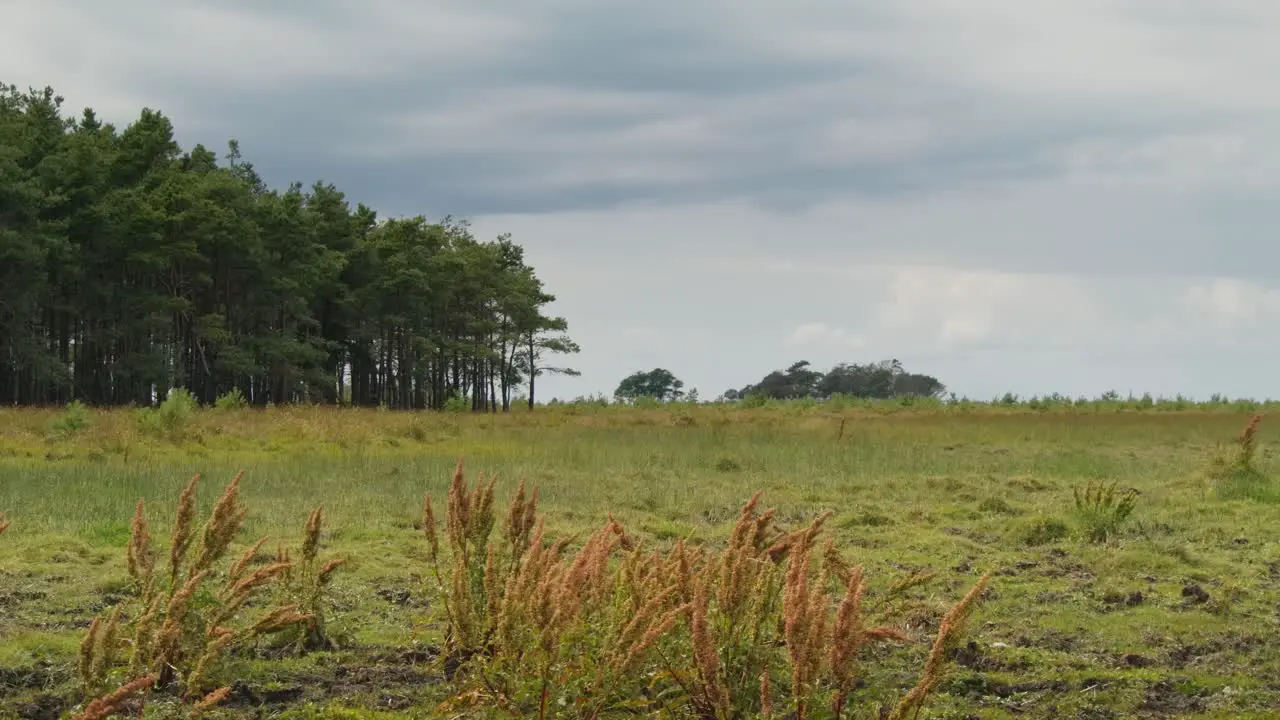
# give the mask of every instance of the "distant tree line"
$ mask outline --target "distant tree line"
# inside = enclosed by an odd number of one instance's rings
[[[785,370],[774,370],[756,383],[737,389],[727,390],[722,396],[723,400],[733,402],[751,397],[782,400],[809,398],[828,398],[838,395],[870,399],[883,399],[907,397],[942,397],[947,389],[936,377],[907,372],[897,359],[867,364],[839,363],[826,373],[813,370],[808,361],[798,361]],[[686,395],[683,382],[666,368],[655,368],[648,371],[638,371],[622,379],[614,393],[614,399],[621,402],[634,402],[644,397],[666,402],[696,397],[696,389]]]
[[[383,220],[362,203],[354,206],[331,184],[269,189],[232,140],[222,162],[201,144],[183,153],[167,117],[147,109],[123,131],[101,121],[90,108],[74,119],[62,116],[62,99],[50,89],[27,92],[0,83],[0,403],[24,405],[81,401],[96,405],[151,404],[175,387],[187,388],[202,403],[236,391],[253,404],[308,402],[433,409],[463,402],[476,410],[507,409],[522,385],[532,408],[536,379],[544,373],[575,371],[546,364],[552,354],[577,352],[564,319],[543,312],[553,300],[509,236],[479,242],[461,221],[429,222],[422,217]]]
[[[812,369],[809,361],[798,361],[785,370],[776,370],[768,374],[757,383],[726,391],[723,396],[730,401],[755,396],[771,399],[827,398],[837,395],[873,399],[885,399],[911,396],[918,397],[941,397],[946,391],[946,386],[933,376],[907,372],[897,358],[870,364],[841,363],[824,373]]]

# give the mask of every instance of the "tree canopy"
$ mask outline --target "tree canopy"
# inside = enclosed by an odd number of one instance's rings
[[[935,377],[907,372],[897,359],[865,364],[839,363],[826,373],[813,370],[808,361],[798,361],[785,370],[775,370],[756,383],[740,389],[730,389],[723,396],[730,401],[753,395],[774,399],[823,398],[839,394],[862,398],[881,399],[906,396],[938,397],[946,392],[945,386]]]
[[[96,405],[151,404],[171,388],[184,387],[204,403],[237,389],[252,403],[323,402],[401,408],[441,408],[452,398],[464,398],[474,410],[508,408],[516,388],[526,383],[531,407],[536,376],[575,371],[546,364],[550,355],[577,352],[564,319],[544,314],[553,299],[509,236],[480,242],[463,221],[414,218],[383,219],[326,182],[270,190],[232,140],[222,160],[201,144],[184,153],[166,116],[148,108],[121,131],[87,109],[78,117],[63,117],[62,99],[50,89],[24,92],[0,83],[0,402],[15,404],[63,403],[75,399]]]
[[[668,370],[660,367],[649,371],[638,371],[622,380],[615,391],[614,395],[616,399],[626,402],[633,402],[640,398],[653,398],[659,401],[677,400],[683,396],[684,383]]]

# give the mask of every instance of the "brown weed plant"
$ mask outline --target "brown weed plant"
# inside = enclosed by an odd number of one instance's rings
[[[108,614],[94,618],[80,645],[79,672],[85,698],[94,698],[85,710],[148,677],[147,688],[164,689],[179,683],[186,698],[206,710],[227,695],[218,690],[205,694],[205,685],[215,665],[229,649],[261,636],[309,622],[312,618],[295,604],[270,607],[256,621],[235,623],[242,610],[290,571],[291,563],[275,562],[252,568],[266,537],[253,544],[223,571],[218,568],[242,526],[247,512],[238,499],[242,471],[226,486],[203,526],[197,530],[195,492],[200,476],[193,476],[180,495],[169,545],[166,572],[159,572],[143,501],[139,499],[132,522],[131,535],[126,552],[127,566],[135,591],[126,623],[123,606],[115,606]],[[121,649],[129,650],[119,689],[104,695]]]
[[[1262,418],[1260,414],[1254,414],[1239,435],[1236,442],[1239,448],[1238,463],[1245,468],[1252,468],[1256,449],[1257,434]]]
[[[1262,418],[1261,414],[1253,414],[1233,442],[1234,449],[1229,451],[1219,442],[1211,459],[1211,472],[1225,477],[1235,473],[1254,474],[1258,472],[1255,462],[1257,447],[1257,437]]]
[[[1206,471],[1207,479],[1222,498],[1238,498],[1243,497],[1273,501],[1280,497],[1280,493],[1256,463],[1258,444],[1258,433],[1262,418],[1261,414],[1254,414],[1234,440],[1229,449],[1218,442],[1210,456]]]
[[[115,690],[90,701],[81,712],[73,716],[73,720],[102,720],[120,712],[128,702],[150,690],[157,678],[153,675],[148,675],[125,683]],[[141,717],[141,707],[138,712]]]
[[[278,548],[275,563],[286,567],[278,584],[282,605],[298,607],[308,618],[295,626],[291,632],[296,633],[295,648],[300,651],[330,649],[334,646],[327,627],[326,608],[329,603],[326,595],[336,571],[347,563],[344,558],[320,559],[320,551],[324,520],[323,506],[318,506],[310,513],[304,527],[303,539],[294,563],[291,552],[282,545]]]
[[[453,712],[463,705],[489,704],[517,716],[596,718],[606,714],[680,711],[709,720],[767,717],[786,707],[791,717],[845,717],[852,711],[862,650],[881,642],[910,643],[907,633],[890,622],[894,600],[930,577],[918,574],[889,587],[875,613],[868,608],[863,568],[845,564],[831,541],[815,552],[827,514],[790,533],[775,526],[775,510],[759,511],[759,492],[741,510],[726,547],[718,553],[690,547],[682,541],[664,553],[639,548],[612,517],[572,553],[570,538],[547,542],[534,495],[526,500],[523,483],[508,511],[503,543],[492,544],[494,478],[469,489],[459,463],[450,486],[445,523],[449,558],[444,561],[437,522],[429,496],[424,503],[423,528],[444,607],[447,668],[452,667],[460,691],[440,709]],[[913,717],[944,674],[946,659],[989,579],[986,575],[944,617],[918,683],[885,716],[897,719]]]

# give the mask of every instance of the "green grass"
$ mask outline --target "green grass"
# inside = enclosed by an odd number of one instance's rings
[[[309,509],[326,505],[327,552],[351,559],[335,579],[335,610],[329,624],[343,642],[337,650],[290,660],[238,657],[232,669],[243,680],[227,717],[356,718],[428,717],[444,692],[419,652],[435,640],[424,543],[417,525],[424,491],[442,500],[455,461],[462,455],[470,472],[498,473],[502,502],[521,478],[537,485],[550,530],[559,535],[593,527],[610,512],[633,533],[665,543],[680,538],[721,543],[740,506],[757,489],[791,527],[829,508],[837,513],[828,526],[848,559],[868,566],[868,575],[882,585],[920,568],[939,571],[928,593],[944,608],[987,569],[997,574],[950,675],[929,707],[930,717],[1273,717],[1280,709],[1280,646],[1273,642],[1280,598],[1280,510],[1269,424],[1262,424],[1254,476],[1214,481],[1206,469],[1215,444],[1232,440],[1248,418],[1239,411],[1047,412],[1013,408],[838,409],[811,407],[627,409],[566,407],[502,416],[457,416],[318,409],[222,410],[195,413],[179,444],[148,434],[132,413],[88,411],[88,422],[67,433],[55,411],[0,411],[0,508],[14,523],[0,541],[0,717],[34,713],[70,689],[75,647],[90,617],[128,590],[123,551],[135,502],[145,497],[156,538],[164,538],[178,494],[192,473],[201,473],[200,510],[206,513],[226,481],[243,467],[242,500],[251,510],[241,544],[265,534],[296,545]],[[1103,542],[1091,542],[1073,515],[1073,490],[1093,480],[1140,491],[1133,515]],[[911,664],[902,664],[902,690],[912,682]],[[927,647],[904,650],[918,664]]]

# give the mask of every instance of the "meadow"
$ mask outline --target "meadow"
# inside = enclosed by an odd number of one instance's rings
[[[447,663],[449,576],[437,583],[423,510],[424,493],[434,499],[441,557],[451,556],[454,466],[463,457],[468,488],[496,473],[494,512],[501,527],[519,482],[535,487],[547,538],[572,536],[567,552],[612,537],[608,517],[617,521],[615,566],[633,544],[667,564],[677,546],[725,553],[745,505],[758,490],[780,533],[802,532],[817,517],[841,559],[822,562],[840,600],[840,562],[864,568],[867,606],[895,597],[894,641],[861,649],[848,707],[889,710],[920,680],[941,622],[984,574],[991,578],[946,651],[946,663],[920,718],[1263,718],[1280,714],[1280,646],[1273,642],[1280,613],[1280,490],[1272,490],[1274,427],[1264,418],[1243,449],[1237,439],[1261,406],[1229,403],[1168,405],[1120,401],[1085,404],[778,404],[748,408],[718,405],[624,408],[579,404],[500,414],[422,413],[325,408],[213,409],[143,417],[133,410],[0,410],[0,510],[11,525],[0,537],[0,717],[59,718],[84,710],[84,674],[96,675],[104,693],[126,680],[127,652],[88,668],[84,640],[92,621],[139,592],[129,556],[140,497],[163,570],[180,497],[194,474],[196,518],[203,523],[240,470],[239,500],[247,511],[227,558],[270,536],[251,556],[253,567],[269,568],[279,543],[305,550],[309,513],[323,505],[323,528],[311,557],[341,559],[321,591],[325,638],[304,652],[264,636],[244,639],[207,672],[209,688],[225,688],[205,718],[338,718],[694,716],[691,704],[664,700],[658,655],[683,648],[679,637],[625,673],[651,677],[643,703],[583,709],[554,695],[578,686],[568,670],[532,690],[532,701],[474,684]],[[189,717],[174,693],[154,692],[146,702],[145,717]],[[591,637],[569,635],[558,667],[573,667],[574,641],[596,653]],[[777,676],[778,718],[790,716],[785,674]],[[193,599],[194,612],[210,612],[220,596]],[[753,659],[724,655],[724,674]],[[271,607],[265,595],[245,604],[245,613]],[[831,717],[815,704],[806,717]]]

